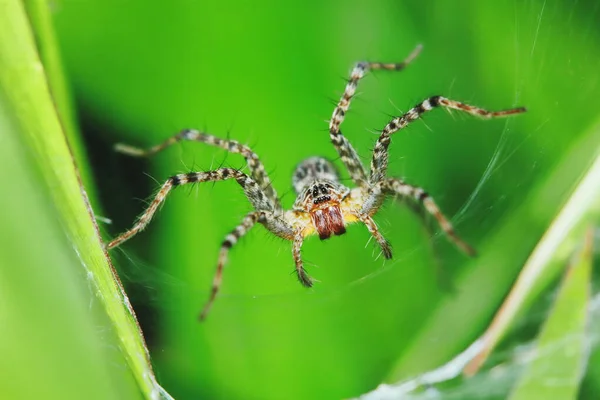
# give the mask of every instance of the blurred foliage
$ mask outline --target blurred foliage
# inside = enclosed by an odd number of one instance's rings
[[[573,259],[566,273],[552,310],[539,335],[535,349],[531,352],[537,356],[528,366],[511,393],[510,400],[524,400],[558,398],[562,399],[575,398],[577,394],[580,381],[587,362],[589,351],[589,339],[586,331],[590,325],[588,312],[590,296],[590,282],[593,254],[592,250],[593,234],[593,229],[589,229],[585,245]]]
[[[0,170],[0,178],[5,186],[0,202],[0,289],[0,329],[2,356],[0,398],[78,398],[101,399],[122,397],[134,399],[159,396],[143,339],[133,316],[102,247],[73,158],[65,130],[75,128],[64,120],[72,112],[62,113],[70,105],[60,102],[69,96],[58,76],[61,70],[46,5],[35,0],[27,3],[12,1],[0,3],[0,73],[0,158],[5,164]],[[78,135],[74,129],[69,135]]]
[[[490,399],[508,398],[513,399],[573,399],[579,394],[580,398],[596,398],[586,393],[586,385],[580,386],[590,355],[590,347],[597,353],[598,327],[598,311],[597,296],[590,298],[590,286],[593,261],[594,230],[589,225],[577,234],[568,228],[569,239],[564,242],[576,240],[577,244],[569,256],[568,268],[557,291],[551,300],[545,299],[543,303],[554,303],[551,309],[545,304],[541,313],[531,311],[521,322],[535,327],[536,337],[534,341],[526,335],[523,324],[512,324],[514,334],[519,336],[518,342],[509,344],[505,349],[494,353],[494,361],[492,368],[476,371],[470,368],[471,361],[479,359],[477,354],[489,346],[486,333],[453,359],[437,368],[416,376],[401,380],[390,385],[384,384],[359,398],[363,400]],[[510,295],[509,299],[529,294],[531,290],[525,286],[536,281],[532,274],[523,272],[535,268],[547,271],[546,265],[538,263],[536,267],[532,265],[526,265]],[[500,329],[496,319],[512,319],[508,298],[500,308],[491,325],[495,330]],[[555,263],[564,261],[561,251],[549,250],[542,257],[549,256]],[[553,242],[547,233],[540,243],[545,245]],[[541,325],[539,318],[546,319]],[[538,279],[547,274],[539,274]]]
[[[430,95],[441,94],[492,109],[526,105],[529,113],[505,120],[483,121],[438,111],[393,137],[390,173],[427,189],[454,223],[459,233],[480,251],[479,259],[467,259],[438,234],[430,238],[420,219],[402,205],[390,202],[376,218],[396,250],[393,262],[381,261],[363,226],[352,227],[346,235],[323,242],[311,238],[303,250],[311,273],[321,283],[306,291],[294,280],[290,244],[274,239],[258,226],[232,250],[221,295],[207,321],[200,325],[195,318],[208,295],[219,244],[250,207],[233,182],[177,190],[148,230],[112,253],[138,312],[160,382],[177,398],[345,398],[367,392],[387,377],[392,380],[426,371],[447,361],[481,333],[533,248],[598,151],[598,131],[589,128],[599,119],[594,104],[599,95],[600,33],[597,2],[515,1],[445,3],[332,1],[291,4],[277,2],[105,1],[57,1],[51,5],[67,76],[76,96],[91,165],[105,212],[115,223],[105,228],[107,239],[129,227],[145,206],[144,201],[162,181],[175,172],[244,165],[240,158],[196,143],[183,143],[147,161],[130,160],[111,151],[113,143],[121,141],[136,145],[152,145],[184,128],[194,127],[250,144],[260,155],[287,207],[294,201],[289,179],[296,164],[314,153],[337,159],[325,127],[352,64],[361,59],[391,61],[403,59],[419,42],[425,46],[421,56],[403,73],[377,73],[365,78],[342,129],[367,164],[377,131],[390,119]],[[556,175],[556,167],[574,154],[578,156]]]

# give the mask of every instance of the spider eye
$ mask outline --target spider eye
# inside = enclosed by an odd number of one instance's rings
[[[322,194],[326,194],[330,191],[323,185],[320,186],[321,192]]]

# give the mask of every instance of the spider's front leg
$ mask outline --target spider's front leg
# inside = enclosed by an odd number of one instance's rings
[[[381,248],[383,254],[386,259],[392,259],[392,251],[390,243],[385,238],[381,233],[375,222],[368,214],[360,213],[356,213],[355,216],[363,223],[364,223],[370,233],[375,239]]]
[[[525,107],[520,107],[498,111],[490,111],[474,106],[463,103],[440,96],[432,96],[417,105],[401,116],[395,118],[386,125],[380,135],[374,148],[370,169],[370,177],[369,181],[373,186],[386,178],[388,163],[388,148],[391,142],[391,135],[401,130],[411,123],[419,119],[425,113],[437,108],[456,109],[478,117],[487,119],[510,116],[516,114],[522,113],[526,111]]]
[[[335,109],[329,122],[329,128],[330,138],[336,150],[354,182],[359,186],[364,187],[368,186],[368,181],[367,176],[359,157],[357,153],[345,136],[341,132],[340,127],[350,106],[350,103],[355,94],[359,80],[365,75],[368,70],[384,70],[399,71],[405,68],[421,51],[421,47],[419,44],[413,51],[403,62],[397,63],[365,62],[360,62],[356,64],[351,73],[343,94]]]
[[[453,243],[468,255],[475,255],[474,249],[459,238],[456,234],[452,226],[431,197],[423,189],[409,185],[398,179],[387,178],[388,156],[388,150],[391,140],[391,135],[399,131],[418,119],[425,113],[439,107],[459,110],[486,119],[509,116],[525,112],[526,108],[522,107],[498,111],[490,111],[440,96],[433,96],[418,104],[402,116],[395,118],[386,125],[376,143],[371,161],[369,182],[372,190],[364,204],[362,212],[369,215],[375,213],[384,200],[386,194],[395,194],[414,198],[424,206],[428,213],[432,215]]]

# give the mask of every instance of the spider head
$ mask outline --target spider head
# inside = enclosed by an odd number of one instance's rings
[[[343,215],[340,207],[340,203],[349,190],[336,182],[324,180],[317,180],[308,185],[298,198],[302,211],[309,213],[313,225],[322,240],[329,238],[333,234],[340,235],[346,232]]]
[[[294,205],[294,209],[309,213],[313,225],[322,240],[329,238],[332,234],[339,235],[346,233],[344,219],[340,206],[341,201],[348,195],[349,189],[339,183],[337,172],[330,162],[320,157],[311,157],[298,165],[293,176],[293,183],[298,196]]]

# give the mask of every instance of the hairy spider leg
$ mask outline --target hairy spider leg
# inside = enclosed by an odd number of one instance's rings
[[[244,173],[235,169],[229,168],[222,168],[217,170],[205,172],[194,172],[175,175],[167,179],[158,192],[148,208],[142,214],[131,229],[119,235],[107,244],[107,249],[111,249],[119,245],[132,237],[144,229],[149,223],[159,207],[165,200],[170,191],[175,187],[187,184],[234,179],[241,185],[248,199],[256,210],[263,211],[274,211],[275,208],[272,202],[267,197],[256,182],[250,177]]]
[[[243,236],[258,222],[264,223],[269,219],[273,219],[273,213],[262,211],[256,211],[248,214],[238,226],[227,235],[221,245],[216,271],[214,276],[210,295],[208,300],[204,306],[202,312],[198,315],[201,321],[205,319],[209,312],[214,302],[222,284],[222,274],[227,258],[228,252],[239,239]]]
[[[248,199],[256,210],[247,215],[244,219],[225,239],[222,244],[210,296],[199,317],[202,321],[206,317],[218,293],[222,280],[222,272],[227,259],[227,255],[230,248],[257,222],[266,226],[270,231],[283,238],[290,240],[293,236],[292,229],[275,211],[275,206],[253,179],[241,171],[230,168],[222,168],[217,170],[205,172],[194,172],[172,176],[161,187],[150,205],[138,219],[132,228],[118,236],[106,245],[108,249],[114,248],[143,230],[150,222],[152,218],[171,190],[178,186],[194,183],[235,179],[242,187]]]
[[[443,214],[431,196],[422,188],[410,185],[397,178],[387,178],[374,186],[370,194],[371,198],[364,202],[364,204],[372,204],[371,208],[363,208],[362,212],[366,214],[374,214],[387,195],[399,195],[405,197],[411,197],[424,206],[425,210],[436,219],[437,223],[445,233],[449,240],[465,253],[470,256],[475,256],[476,252],[473,248],[461,239],[456,233],[452,225]]]
[[[115,150],[131,156],[142,157],[151,156],[180,141],[196,141],[224,149],[231,153],[243,155],[250,171],[250,175],[258,184],[265,194],[271,201],[277,209],[281,209],[280,201],[264,167],[257,154],[248,147],[234,140],[224,139],[193,129],[185,129],[161,143],[146,149],[139,148],[125,144],[119,143],[115,145]]]
[[[293,228],[281,217],[270,211],[255,211],[248,214],[238,226],[227,235],[221,245],[217,266],[214,277],[210,295],[198,318],[202,321],[206,318],[216,298],[222,283],[222,275],[224,267],[227,261],[227,256],[229,251],[237,242],[242,237],[258,222],[262,224],[269,230],[278,236],[291,241],[293,237]]]
[[[353,180],[358,186],[363,187],[368,186],[368,181],[366,173],[357,153],[345,136],[341,132],[340,127],[350,106],[350,103],[355,94],[359,80],[363,77],[369,69],[374,70],[386,70],[399,71],[405,68],[420,52],[422,47],[419,44],[408,57],[403,62],[397,63],[365,62],[360,62],[356,64],[351,73],[343,94],[335,109],[329,122],[329,128],[330,138],[335,148]]]
[[[387,260],[392,258],[392,251],[390,243],[385,238],[380,232],[375,222],[368,214],[360,213],[353,214],[363,223],[365,224],[367,228],[370,233],[375,239],[381,248],[384,256]]]
[[[370,183],[374,185],[386,178],[388,163],[388,150],[391,140],[391,135],[404,128],[412,122],[420,118],[421,115],[438,107],[460,110],[472,115],[483,118],[488,119],[499,117],[504,117],[525,112],[525,108],[521,107],[499,111],[488,111],[481,108],[456,101],[440,96],[432,96],[417,105],[401,116],[395,118],[386,125],[380,135],[375,145],[371,162],[370,173]]]
[[[293,240],[292,253],[293,251],[293,257],[295,264],[297,277],[300,283],[304,286],[308,288],[313,286],[314,279],[308,275],[306,271],[303,266],[303,263],[301,255],[301,249],[304,239],[301,228],[300,230],[296,230]]]

